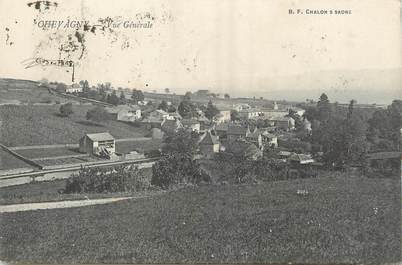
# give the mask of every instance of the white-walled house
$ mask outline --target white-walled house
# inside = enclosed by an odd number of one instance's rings
[[[87,134],[82,137],[79,141],[79,151],[83,153],[89,153],[87,154],[97,155],[104,151],[105,151],[109,154],[114,154],[115,152],[115,140],[113,136],[109,133],[107,132],[103,132],[105,133],[97,133]]]
[[[122,121],[132,121],[139,120],[141,117],[141,109],[139,106],[135,105],[118,105],[120,106],[110,107],[106,107],[106,110],[109,114],[112,119]]]

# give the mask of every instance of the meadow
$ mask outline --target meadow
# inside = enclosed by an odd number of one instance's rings
[[[66,209],[44,210],[1,214],[0,258],[4,261],[51,263],[190,263],[199,262],[208,263],[231,262],[308,263],[378,263],[395,262],[400,259],[401,218],[400,203],[400,179],[370,179],[362,177],[339,176],[271,182],[258,185],[209,185],[197,187],[190,187],[149,198],[124,201],[103,205]]]
[[[58,147],[54,148],[44,148],[26,149],[16,150],[17,153],[27,158],[33,159],[50,157],[74,155],[78,155],[83,154],[78,152],[78,148],[67,148]]]
[[[30,165],[19,159],[7,152],[0,148],[0,170],[7,170],[21,168],[31,168],[31,165]]]
[[[116,152],[124,154],[133,151],[141,152],[142,153],[148,151],[157,150],[162,147],[162,140],[158,139],[151,139],[153,140],[133,141],[129,141],[117,142],[116,145]]]
[[[12,105],[0,106],[0,119],[2,123],[0,130],[2,136],[1,143],[7,146],[42,145],[53,144],[64,144],[69,143],[78,144],[79,139],[86,133],[109,132],[116,138],[122,138],[143,137],[147,132],[145,129],[113,120],[107,120],[103,122],[96,123],[86,120],[86,112],[95,106],[79,105],[74,105],[73,108],[74,113],[68,117],[61,117],[59,114],[60,105],[41,106],[25,105],[20,106]]]
[[[53,104],[57,102],[62,103],[68,101],[64,98],[49,92],[48,88],[42,87],[38,87],[36,82],[25,80],[4,79],[0,79],[0,104],[14,103],[25,104],[33,104],[40,103]]]

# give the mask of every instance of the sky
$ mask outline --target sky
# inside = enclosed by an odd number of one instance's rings
[[[253,96],[277,99],[302,100],[309,98],[318,98],[321,92],[326,92],[333,101],[345,102],[352,98],[361,103],[387,103],[396,98],[402,98],[401,77],[401,33],[400,2],[396,0],[263,0],[138,0],[134,1],[124,0],[105,1],[87,0],[66,0],[54,2],[46,10],[43,5],[37,10],[34,5],[28,6],[29,1],[1,0],[0,5],[0,77],[18,78],[36,80],[43,78],[72,83],[72,68],[56,66],[37,66],[26,68],[28,59],[69,60],[74,62],[74,82],[85,78],[92,84],[110,82],[113,86],[162,91],[167,88],[179,94],[189,90],[206,89],[218,93],[228,93],[234,96]],[[99,27],[94,31],[64,27],[74,20],[87,21],[90,26],[100,24],[99,19],[111,18],[116,24],[103,30]],[[351,15],[289,15],[289,10],[351,10]],[[152,28],[128,28],[129,22],[152,23]],[[46,21],[61,21],[61,28],[42,27]],[[77,30],[81,37],[81,43],[76,36]]]

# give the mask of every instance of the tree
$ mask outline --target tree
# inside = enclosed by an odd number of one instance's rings
[[[165,100],[161,100],[163,101],[159,104],[158,109],[166,111],[168,111],[169,106],[168,105],[166,101]]]
[[[239,114],[237,110],[231,110],[231,114],[230,112],[231,117],[231,121],[239,121],[240,119],[240,118]]]
[[[81,80],[80,82],[79,80],[79,84],[83,89],[84,94],[86,92],[88,92],[90,85],[89,87],[89,82],[86,80]]]
[[[104,86],[104,87],[106,91],[111,90],[112,87],[110,82],[106,82]]]
[[[86,118],[89,120],[92,120],[96,122],[99,122],[108,120],[110,117],[107,111],[102,107],[96,107],[96,108],[88,110],[86,114]]]
[[[167,111],[171,113],[174,112],[176,112],[176,107],[174,105],[170,105],[169,107],[168,105],[168,110]]]
[[[56,87],[56,90],[63,93],[66,91],[67,85],[63,83],[58,83]]]
[[[331,112],[331,108],[330,103],[328,97],[325,93],[322,93],[320,97],[318,103],[317,101],[318,119],[320,121],[326,121],[330,118]]]
[[[114,105],[118,105],[120,101],[119,98],[118,98],[115,90],[113,90],[111,94],[107,96],[107,102],[110,104]]]
[[[196,106],[191,102],[187,100],[183,100],[179,105],[178,107],[178,111],[180,115],[184,118],[190,118],[197,117],[197,115]]]
[[[198,147],[197,143],[198,137],[198,135],[193,132],[191,132],[184,130],[179,130],[178,132],[172,135],[170,135],[164,140],[164,144],[162,148],[162,154],[182,153],[188,156],[192,157],[197,153]]]
[[[333,166],[341,168],[348,165],[358,165],[364,167],[366,164],[366,158],[368,150],[368,143],[366,139],[366,125],[361,116],[353,110],[356,101],[352,100],[349,105],[345,119],[345,115],[332,115],[330,120],[325,121],[320,125],[319,132],[319,142],[323,148],[324,156],[324,160],[328,166]]]
[[[140,102],[138,101],[143,101],[144,99],[144,95],[142,91],[141,90],[137,90],[135,88],[132,92],[132,94],[131,99],[136,103]]]
[[[190,101],[192,96],[192,94],[189,90],[188,93],[187,91],[183,97],[183,101]]]
[[[162,158],[152,166],[153,176],[152,174],[151,184],[158,186],[164,189],[166,189],[173,185],[181,183],[198,183],[203,180],[207,181],[208,177],[201,169],[194,157],[197,151],[197,142],[198,136],[194,133],[183,130],[179,130],[179,132],[173,135],[168,136],[165,140],[165,144],[162,149]]]
[[[169,94],[170,90],[169,88],[165,88],[165,93],[168,94]]]
[[[209,119],[210,120],[212,120],[218,113],[219,115],[219,110],[217,109],[215,105],[214,106],[212,102],[211,99],[208,103],[207,107],[205,111],[205,117]]]
[[[121,91],[119,99],[120,100],[120,104],[125,104],[126,100],[126,99],[125,95],[123,91]]]
[[[66,103],[60,106],[60,112],[61,116],[66,117],[67,117],[73,113],[72,104],[73,103],[70,102]]]
[[[297,112],[292,109],[289,109],[289,113],[285,116],[293,118],[295,121],[295,128],[298,132],[301,129],[303,129],[303,122],[301,117],[297,113]]]
[[[368,129],[367,136],[370,141],[373,145],[373,149],[378,149],[384,151],[395,151],[399,150],[400,142],[400,130],[402,123],[401,119],[402,105],[402,100],[394,100],[390,106],[386,109],[379,109],[374,112],[372,116],[368,121]],[[392,143],[392,148],[387,150],[383,150],[385,146],[389,146],[386,142]]]
[[[227,93],[225,93],[224,96],[225,99],[230,99],[230,95]]]

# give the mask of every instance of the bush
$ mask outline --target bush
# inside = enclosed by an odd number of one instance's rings
[[[86,115],[86,117],[88,120],[92,120],[98,122],[104,121],[109,119],[110,117],[108,113],[104,108],[100,107],[96,107],[96,108],[89,110],[88,111]]]
[[[175,185],[180,184],[184,184],[189,183],[198,184],[202,182],[209,182],[210,180],[209,176],[202,170],[198,163],[189,156],[183,155],[185,154],[175,153],[176,154],[166,155],[157,162],[152,166],[152,175],[151,184],[162,188],[163,189],[167,189]]]
[[[61,116],[66,117],[67,117],[73,113],[72,104],[72,103],[68,102],[70,103],[66,103],[60,106],[60,112]]]
[[[68,179],[63,193],[96,193],[119,192],[125,192],[140,191],[148,189],[150,186],[149,180],[142,174],[138,167],[129,165],[130,166],[121,166],[114,168],[82,168],[79,172]]]

